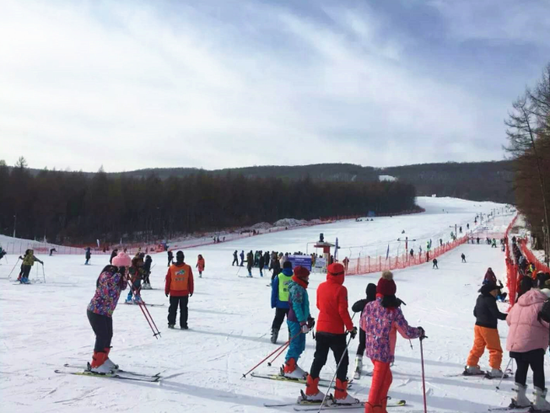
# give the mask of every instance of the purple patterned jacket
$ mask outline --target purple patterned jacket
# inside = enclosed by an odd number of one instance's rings
[[[96,290],[95,294],[87,308],[90,311],[96,314],[112,317],[114,311],[118,302],[121,291],[126,288],[126,283],[121,274],[116,271],[116,267],[108,266],[104,270],[100,275],[96,283]]]
[[[400,308],[384,308],[382,305],[382,299],[378,295],[376,300],[367,304],[361,314],[360,325],[366,334],[366,354],[371,360],[375,360],[391,364],[394,360],[394,356],[397,330],[404,338],[411,339],[420,337],[420,330],[409,326]]]

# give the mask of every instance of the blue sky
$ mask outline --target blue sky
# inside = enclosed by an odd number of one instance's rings
[[[12,165],[23,154],[31,167],[96,171],[102,164],[107,172],[151,167],[202,167],[208,169],[257,165],[294,165],[328,162],[348,162],[375,167],[429,162],[502,160],[505,129],[503,122],[514,99],[540,78],[544,66],[550,62],[550,0],[394,0],[390,1],[306,0],[281,1],[253,0],[151,1],[1,1],[0,6],[0,158]]]

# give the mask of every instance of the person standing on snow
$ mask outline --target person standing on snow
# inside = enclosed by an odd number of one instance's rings
[[[131,287],[126,300],[128,304],[132,303],[132,294],[134,297],[134,302],[141,302],[140,290],[141,292],[141,284],[143,273],[143,267],[144,263],[142,258],[139,256],[135,256],[131,261],[131,265],[129,269],[129,278],[131,282]]]
[[[86,248],[85,258],[86,260],[85,265],[88,265],[89,263],[90,258],[91,260],[91,248],[89,247]]]
[[[355,364],[355,376],[359,379],[362,370],[363,364],[363,355],[365,352],[366,339],[366,335],[365,330],[361,327],[359,331],[359,344],[357,350]],[[354,303],[352,307],[352,311],[356,313],[360,313],[360,316],[368,303],[373,302],[376,298],[376,285],[372,283],[369,283],[366,289],[366,299],[362,299]]]
[[[348,383],[347,378],[347,372],[349,361],[346,339],[346,332],[350,333],[352,339],[357,335],[357,329],[353,324],[348,311],[348,304],[347,289],[343,285],[345,277],[345,269],[341,263],[333,263],[328,266],[327,279],[317,288],[317,306],[320,311],[317,324],[316,349],[310,373],[307,377],[306,392],[302,393],[301,400],[306,401],[320,402],[326,397],[318,388],[320,372],[327,360],[329,350],[332,350],[337,363],[341,360],[336,376],[335,392],[333,400],[335,404],[348,404],[359,403],[356,399],[348,395],[347,390]]]
[[[462,263],[466,263],[466,257],[464,253],[461,254]]]
[[[151,269],[152,259],[150,255],[145,256],[145,261],[143,265],[143,289],[148,289],[148,290],[152,289],[150,283],[150,279]]]
[[[196,267],[198,270],[199,274],[199,278],[202,278],[202,272],[204,271],[205,267],[205,261],[201,254],[200,255],[199,253],[197,262]]]
[[[233,254],[233,259],[232,266],[236,265],[235,264],[239,265],[238,258],[238,252],[236,249]]]
[[[188,303],[189,297],[193,297],[194,287],[193,275],[191,267],[184,262],[184,254],[181,250],[176,253],[176,263],[172,264],[169,269],[166,276],[165,291],[166,297],[170,296],[170,305],[168,315],[168,327],[173,329],[175,325],[176,317],[178,306],[180,307],[180,328],[185,330],[188,329]]]
[[[173,263],[173,252],[170,250],[167,251],[168,261],[168,267],[170,267]]]
[[[483,354],[486,347],[489,351],[490,356],[489,363],[491,368],[490,372],[486,373],[487,378],[502,377],[501,365],[502,359],[502,351],[497,326],[498,320],[506,320],[507,315],[499,311],[497,306],[496,299],[499,292],[499,287],[494,283],[488,282],[481,287],[474,311],[476,322],[474,329],[474,342],[468,358],[466,368],[464,372],[465,375],[479,375],[484,373],[478,366],[479,359]]]
[[[287,323],[289,328],[290,342],[282,372],[285,377],[295,379],[304,379],[308,374],[296,364],[305,349],[307,333],[314,327],[315,323],[313,319],[310,315],[309,302],[307,288],[309,281],[309,270],[301,266],[294,267],[294,274],[291,281],[288,286],[289,294],[289,311],[287,319]]]
[[[279,260],[277,258],[276,254],[274,253],[271,259],[270,265],[268,269],[272,271],[272,283],[275,278],[275,277],[281,273],[281,268]],[[292,267],[293,266],[289,267],[292,268]]]
[[[43,265],[45,263],[34,256],[34,252],[32,249],[28,249],[24,257],[19,257],[22,261],[21,272],[21,276],[20,283],[25,284],[30,284],[28,279],[31,269],[35,262],[38,262]]]
[[[121,253],[112,259],[112,264],[106,266],[102,271],[96,282],[96,291],[92,299],[87,308],[87,316],[96,337],[92,362],[88,364],[88,370],[95,373],[104,374],[109,373],[119,368],[109,358],[113,333],[112,315],[117,305],[122,290],[126,289],[127,283],[126,272],[131,263],[130,259],[125,253]]]
[[[374,364],[374,368],[371,387],[365,409],[365,413],[385,413],[387,405],[387,395],[392,382],[392,375],[390,367],[394,360],[395,345],[397,337],[397,330],[405,339],[425,338],[424,330],[420,327],[414,328],[409,326],[400,308],[401,301],[396,296],[396,285],[393,279],[393,274],[389,271],[384,271],[377,285],[377,291],[376,300],[366,305],[361,317],[360,323],[366,334],[366,354]]]
[[[534,411],[550,411],[550,404],[546,400],[547,391],[545,387],[544,357],[549,341],[549,323],[544,320],[545,316],[541,312],[545,303],[550,296],[550,290],[546,289],[532,289],[526,292],[511,309],[506,320],[510,328],[507,340],[506,347],[517,364],[517,369],[515,375],[515,391],[517,395],[512,401],[512,408],[531,407],[531,403],[526,396],[526,378],[530,366],[533,371],[533,382],[535,390],[535,399],[533,403]],[[545,287],[543,281],[538,287]]]
[[[248,276],[252,278],[252,274],[251,270],[254,264],[254,256],[252,250],[247,254],[247,264]]]
[[[264,254],[260,253],[258,261],[259,266],[260,276],[263,277],[263,271],[265,263],[265,258]]]
[[[271,341],[274,345],[277,342],[278,334],[285,317],[286,315],[288,317],[290,307],[289,302],[289,285],[293,276],[292,265],[289,261],[283,270],[283,271],[274,277],[272,281],[271,308],[275,308],[275,316],[272,324],[271,335]],[[278,263],[278,259],[274,261]]]
[[[432,262],[433,264],[433,269],[438,269],[438,261],[435,257]]]
[[[241,250],[240,257],[241,263],[240,261],[240,266],[243,267],[244,265],[244,256],[245,258],[244,250]]]

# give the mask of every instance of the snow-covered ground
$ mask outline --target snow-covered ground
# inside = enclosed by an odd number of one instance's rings
[[[154,338],[138,307],[120,303],[114,314],[114,334],[111,358],[125,369],[147,373],[161,372],[164,378],[160,384],[138,383],[109,379],[54,374],[66,362],[83,364],[91,359],[94,337],[86,316],[86,307],[94,292],[96,278],[107,261],[105,256],[92,256],[91,266],[84,266],[84,257],[67,255],[43,256],[47,284],[17,285],[6,279],[17,259],[13,256],[0,267],[0,396],[2,412],[77,412],[81,413],[98,411],[144,413],[179,412],[258,412],[293,411],[292,407],[269,409],[262,405],[266,402],[291,402],[298,396],[301,385],[250,378],[242,379],[241,375],[276,348],[269,340],[273,311],[270,306],[269,278],[260,279],[256,268],[253,279],[241,278],[247,270],[230,266],[234,249],[254,250],[305,251],[308,242],[316,241],[321,231],[329,242],[338,237],[345,256],[357,245],[363,245],[363,253],[385,252],[388,243],[405,233],[417,239],[439,238],[439,234],[448,234],[456,224],[472,223],[477,212],[487,213],[503,205],[442,198],[423,198],[418,201],[427,213],[390,218],[377,218],[372,222],[348,221],[263,235],[186,251],[186,261],[194,265],[199,252],[206,258],[206,271],[202,279],[196,278],[196,291],[189,304],[189,331],[168,330],[166,326],[167,305],[149,308],[163,335],[158,341]],[[504,281],[504,253],[484,245],[466,244],[440,258],[438,271],[429,264],[395,272],[399,297],[405,301],[404,314],[412,325],[424,327],[429,337],[424,343],[429,412],[485,412],[489,407],[507,405],[511,396],[512,380],[505,381],[497,393],[494,382],[478,378],[448,377],[461,372],[472,343],[474,320],[472,312],[479,286],[488,266]],[[398,339],[393,384],[389,394],[395,399],[406,399],[410,406],[398,409],[402,413],[423,411],[419,343]],[[153,255],[154,265],[151,281],[156,290],[142,292],[146,303],[167,304],[163,288],[167,261],[164,253]],[[378,274],[346,278],[350,304],[363,297],[367,283],[377,281]],[[367,398],[371,378],[365,377],[354,384],[351,393],[362,400]],[[317,317],[315,290],[325,276],[313,273],[309,290],[312,314]],[[305,353],[299,364],[308,370],[313,359],[314,341],[309,334]],[[498,216],[490,225],[496,228],[506,227],[512,216]],[[329,379],[335,371],[334,359],[330,358],[321,375]],[[505,323],[500,323],[499,329],[504,347],[508,329]],[[276,367],[262,365],[257,372],[276,372]],[[356,339],[351,345],[352,360],[358,343]],[[465,253],[468,263],[461,264],[460,253]],[[288,338],[283,329],[279,342]],[[480,363],[487,368],[486,355]],[[34,268],[30,279],[36,278],[37,272]],[[509,359],[505,353],[503,368]]]

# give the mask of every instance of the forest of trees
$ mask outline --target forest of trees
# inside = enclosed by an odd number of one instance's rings
[[[17,237],[39,239],[46,238],[50,242],[68,245],[94,243],[96,239],[106,242],[155,241],[186,233],[218,230],[251,225],[261,221],[273,222],[282,218],[310,219],[365,214],[369,211],[390,214],[415,210],[415,189],[413,185],[397,182],[321,182],[308,179],[292,180],[277,178],[249,178],[229,172],[221,176],[200,172],[185,176],[161,179],[153,174],[145,177],[133,177],[122,174],[110,175],[100,170],[97,174],[41,170],[32,172],[28,167],[23,157],[13,168],[0,161],[0,231],[11,236],[15,225]]]
[[[506,149],[514,161],[514,185],[517,207],[526,217],[532,233],[535,238],[535,248],[546,250],[546,258],[550,256],[550,141],[550,63],[546,68],[541,79],[533,88],[529,88],[513,104],[513,109],[506,122],[508,138],[508,145]]]

